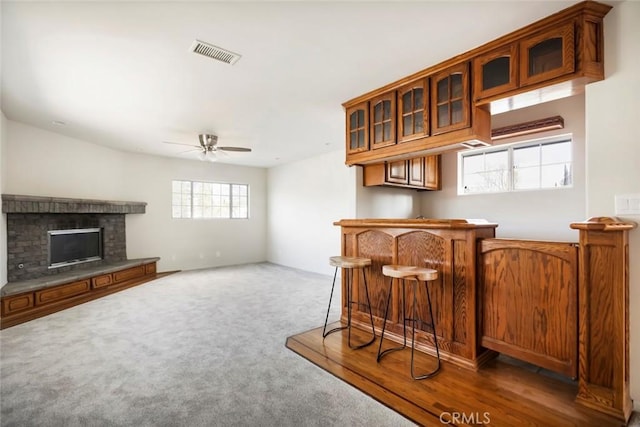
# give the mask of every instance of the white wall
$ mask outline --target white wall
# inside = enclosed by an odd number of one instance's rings
[[[504,139],[501,144],[517,142],[538,138],[571,133],[574,141],[573,150],[574,184],[572,188],[490,194],[457,195],[457,153],[445,153],[442,158],[442,191],[422,193],[422,216],[434,218],[483,218],[499,224],[495,234],[499,237],[546,240],[578,241],[578,232],[569,228],[570,223],[584,220],[586,215],[585,200],[584,120],[584,95],[580,95],[501,114],[492,117],[492,128],[558,115],[564,118],[565,128],[522,137]]]
[[[353,167],[356,168],[356,199],[357,203],[356,214],[356,218],[414,218],[420,214],[421,209],[419,192],[416,190],[382,186],[368,187],[363,187],[363,171],[361,167]]]
[[[6,214],[0,214],[0,287],[7,283],[7,239],[6,218]],[[0,194],[4,193],[6,168],[5,163],[6,128],[6,119],[4,113],[0,112]],[[0,210],[1,212],[2,202],[0,199]]]
[[[341,253],[340,228],[332,223],[345,218],[355,218],[355,168],[349,168],[344,165],[344,153],[341,149],[330,153],[268,169],[268,253],[267,257],[270,262],[329,275],[334,269],[328,265],[328,258]]]
[[[640,119],[640,27],[637,22],[640,15],[640,3],[628,0],[615,6],[605,18],[605,80],[588,86],[586,96],[587,172],[587,216],[614,216],[614,198],[615,194],[640,193],[640,145],[638,134]],[[640,410],[640,230],[636,229],[629,233],[630,274],[630,371],[631,393],[635,410]],[[621,218],[640,223],[640,216],[635,215]]]
[[[147,202],[146,214],[126,215],[128,259],[160,256],[159,271],[182,270],[264,261],[266,257],[266,169],[234,166],[218,163],[184,160],[122,152],[39,129],[7,119],[3,193],[13,194],[111,200],[138,201]],[[171,218],[171,179],[178,179],[248,183],[250,187],[250,220],[188,220]]]

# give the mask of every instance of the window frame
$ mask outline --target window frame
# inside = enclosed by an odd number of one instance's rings
[[[248,220],[250,217],[250,185],[245,183],[229,182],[221,182],[179,179],[172,179],[171,184],[171,219],[208,220]],[[207,208],[206,204],[195,204],[194,190],[195,184],[206,185],[213,185],[226,186],[228,190],[229,205],[225,216],[194,216],[195,209],[202,209]],[[179,193],[183,202],[184,196],[183,188],[185,183],[189,183],[189,195],[188,216],[183,215],[186,205],[182,204],[178,205],[174,203],[174,196]],[[173,189],[176,182],[181,183],[181,191],[177,194]],[[174,209],[177,205],[181,207],[181,216],[174,216]],[[212,199],[211,212],[215,212],[215,199]],[[237,216],[238,211],[242,214],[244,211],[244,216]],[[235,203],[242,202],[244,199],[244,204],[236,205]],[[199,196],[204,196],[206,193],[198,193]],[[241,189],[245,188],[244,195]]]
[[[555,190],[570,189],[574,187],[575,182],[574,178],[575,170],[575,152],[573,134],[562,134],[548,137],[516,142],[494,146],[462,151],[458,152],[457,177],[457,195],[462,196],[496,194],[535,191]],[[570,159],[567,163],[571,164],[571,183],[567,185],[552,187],[542,187],[541,173],[538,179],[538,187],[532,188],[515,188],[514,159],[514,151],[518,149],[537,146],[541,147],[565,142],[569,142],[570,146]],[[464,158],[482,154],[496,153],[498,152],[507,152],[507,163],[508,161],[506,172],[508,173],[507,188],[503,190],[489,191],[475,191],[471,192],[465,191]],[[540,159],[536,167],[542,168],[544,165]]]

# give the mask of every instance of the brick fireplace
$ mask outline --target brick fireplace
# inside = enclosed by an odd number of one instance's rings
[[[56,275],[64,272],[118,262],[126,261],[126,243],[125,214],[145,213],[146,203],[45,197],[10,195],[3,194],[2,199],[2,211],[7,214],[7,273],[8,283]],[[103,228],[103,259],[82,264],[66,266],[53,269],[48,269],[48,230],[74,229],[77,228]]]

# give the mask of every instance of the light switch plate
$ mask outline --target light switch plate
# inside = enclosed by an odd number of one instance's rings
[[[636,193],[635,194],[631,194],[615,195],[615,215],[640,215],[640,193]]]

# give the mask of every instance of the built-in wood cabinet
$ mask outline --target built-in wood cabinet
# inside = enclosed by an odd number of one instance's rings
[[[396,143],[396,106],[395,91],[378,96],[370,101],[370,139],[371,149],[375,149],[385,147]]]
[[[365,165],[363,169],[363,182],[364,186],[384,186],[401,187],[422,190],[440,190],[440,155],[432,155],[434,156],[420,157],[416,158],[369,165]]]
[[[431,102],[432,122],[432,133],[435,135],[471,126],[470,125],[469,64],[465,62],[431,76],[433,97]]]
[[[491,144],[491,115],[581,93],[587,83],[604,79],[604,63],[603,18],[612,7],[592,1],[584,1],[481,46],[343,103],[347,116],[346,165],[364,165],[398,161],[472,147]]]
[[[477,100],[507,92],[517,88],[518,82],[518,47],[516,43],[511,45],[499,48],[486,54],[474,58],[473,64],[474,88],[475,94],[474,99]]]
[[[430,131],[429,120],[429,78],[423,78],[406,85],[399,89],[397,93],[397,107],[398,113],[397,117],[398,141],[400,143],[428,136]]]
[[[520,57],[520,85],[524,86],[549,80],[567,74],[574,73],[575,66],[574,21],[570,21],[562,25],[530,37],[525,38],[519,43]]]
[[[142,264],[128,267],[114,267],[112,271],[106,272],[104,268],[95,275],[49,287],[33,288],[27,291],[5,294],[1,297],[0,316],[0,328],[6,328],[74,306],[134,286],[147,282],[157,277],[156,272],[156,262],[144,260]],[[3,288],[3,292],[7,292],[7,288],[14,282],[8,284]]]
[[[348,154],[352,154],[369,150],[369,139],[368,102],[364,102],[348,108],[346,109],[347,125],[346,137],[347,145],[346,150]]]

